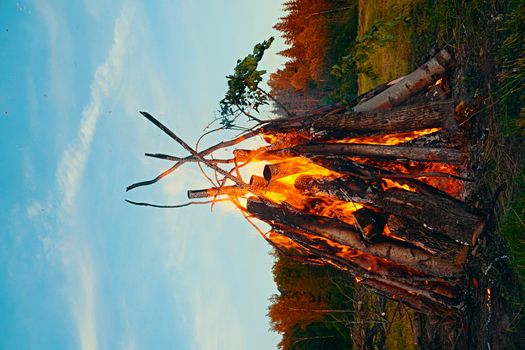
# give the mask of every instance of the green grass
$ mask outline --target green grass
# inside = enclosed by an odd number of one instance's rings
[[[387,319],[391,321],[387,327],[385,347],[392,350],[416,350],[415,338],[413,326],[414,322],[414,311],[394,301],[387,301],[386,314]]]
[[[370,48],[369,57],[366,64],[373,69],[374,76],[363,74],[359,74],[358,78],[359,94],[363,93],[382,83],[385,83],[410,72],[410,65],[412,54],[412,47],[411,43],[412,31],[411,26],[403,22],[391,27],[385,26],[381,29],[386,31],[385,35],[391,34],[392,39],[380,45],[375,45]],[[388,22],[400,16],[407,17],[411,16],[411,10],[414,0],[393,0],[373,1],[359,0],[359,15],[358,34],[362,36],[366,33],[377,20]]]
[[[501,222],[500,231],[503,236],[506,240],[511,254],[511,262],[518,273],[522,281],[525,285],[525,166],[522,166],[520,173],[514,181],[514,192],[508,205],[505,209]]]
[[[511,2],[511,11],[500,29],[505,32],[506,37],[500,50],[500,59],[502,63],[503,69],[500,75],[501,86],[499,91],[500,97],[500,120],[499,124],[503,134],[508,137],[515,139],[523,145],[523,138],[525,127],[525,95],[523,91],[525,84],[525,0]],[[500,229],[507,242],[512,255],[511,261],[518,272],[521,279],[525,285],[525,166],[523,162],[516,178],[513,182],[513,189],[510,202],[505,211]]]
[[[523,155],[525,151],[525,50],[525,0],[502,1],[488,0],[455,1],[451,0],[396,0],[370,1],[360,0],[358,34],[363,35],[377,18],[387,20],[400,15],[410,17],[410,25],[395,27],[393,40],[382,47],[375,48],[369,56],[369,63],[375,68],[376,78],[360,75],[358,81],[360,94],[379,84],[408,73],[428,59],[431,51],[440,48],[447,49],[455,55],[456,83],[455,94],[461,98],[472,98],[477,95],[485,97],[485,103],[478,113],[477,118],[486,122],[491,131],[485,152],[486,171],[482,179],[493,192],[502,183],[507,183],[507,190],[501,195],[498,233],[506,240],[511,264],[525,286],[525,168]],[[394,329],[400,328],[386,340],[391,347],[404,340],[394,340],[397,336],[410,331],[409,318],[396,324]],[[517,287],[511,298],[516,311],[523,309],[521,313],[525,314],[524,292]],[[525,324],[525,317],[513,319],[513,330],[521,329]]]

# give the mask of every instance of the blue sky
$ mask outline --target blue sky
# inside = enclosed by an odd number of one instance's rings
[[[167,204],[183,202],[186,189],[205,186],[197,170],[188,166],[161,183],[125,194],[125,187],[134,182],[152,178],[168,166],[164,161],[144,158],[144,152],[185,153],[138,114],[139,109],[150,112],[189,141],[195,141],[213,115],[225,90],[225,76],[231,72],[236,60],[250,52],[254,44],[276,34],[271,28],[281,14],[281,3],[249,0],[207,1],[18,1],[2,0],[0,8],[0,224],[0,349],[273,349],[279,337],[270,331],[266,315],[269,297],[276,292],[271,275],[272,257],[268,255],[269,247],[239,215],[227,207],[214,209],[204,206],[171,211],[129,206],[124,198]],[[275,53],[283,45],[278,41],[263,63],[271,72],[283,62]]]

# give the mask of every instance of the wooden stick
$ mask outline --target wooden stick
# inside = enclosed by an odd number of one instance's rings
[[[451,164],[460,164],[462,161],[462,155],[460,151],[455,149],[441,148],[422,148],[410,146],[392,146],[359,144],[307,144],[296,146],[290,149],[290,152],[307,156],[328,156],[333,155],[385,159],[405,160],[431,162],[441,162]]]
[[[435,276],[441,276],[448,277],[455,276],[461,273],[461,269],[448,262],[443,261],[432,256],[425,252],[405,247],[392,243],[376,243],[368,245],[361,240],[360,235],[349,226],[341,223],[336,220],[318,216],[301,214],[284,206],[275,205],[253,198],[249,198],[247,204],[247,210],[251,213],[262,219],[275,221],[284,225],[297,228],[318,236],[327,238],[348,246],[361,252],[389,260],[397,264],[428,273]]]
[[[362,112],[389,108],[400,104],[416,93],[430,84],[440,75],[444,74],[446,68],[451,59],[450,54],[445,50],[441,50],[436,56],[405,77],[400,81],[376,96],[354,107],[354,112]]]

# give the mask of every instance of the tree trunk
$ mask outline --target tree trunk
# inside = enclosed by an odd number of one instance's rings
[[[384,109],[399,105],[408,99],[408,98],[426,87],[435,80],[438,76],[443,74],[451,58],[450,54],[445,50],[441,50],[436,56],[405,77],[400,81],[376,96],[354,107],[354,112],[360,112]]]

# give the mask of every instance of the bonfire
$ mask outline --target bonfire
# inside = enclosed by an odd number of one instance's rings
[[[175,161],[174,165],[155,179],[131,185],[128,190],[157,182],[184,164],[192,162],[209,168],[214,172],[213,187],[188,191],[188,197],[195,203],[232,202],[249,221],[255,218],[270,224],[270,231],[264,232],[254,225],[264,239],[278,250],[313,264],[328,264],[348,272],[359,282],[419,310],[436,311],[457,310],[463,306],[463,293],[466,278],[463,266],[468,255],[484,227],[484,217],[476,210],[465,203],[465,182],[471,180],[465,176],[466,147],[458,121],[461,117],[459,102],[448,99],[445,74],[451,55],[443,51],[410,74],[365,95],[351,111],[339,107],[321,109],[308,114],[263,121],[233,140],[225,141],[198,152],[150,114],[140,113],[185,148],[191,154],[182,158],[161,154],[146,154],[153,157]],[[260,135],[266,144],[256,149],[234,149],[229,159],[214,158],[214,153]],[[242,176],[241,170],[261,163],[263,172]]]

